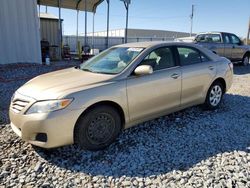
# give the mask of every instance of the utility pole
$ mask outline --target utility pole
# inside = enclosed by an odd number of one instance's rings
[[[129,9],[129,5],[131,2],[131,0],[120,0],[124,2],[124,4],[126,11],[126,23],[125,34],[125,38],[124,43],[127,43],[128,29],[128,17]]]
[[[190,38],[192,36],[193,24],[194,8],[194,5],[192,5],[192,11],[190,17],[191,25],[190,34]]]
[[[250,33],[250,16],[249,19],[248,29],[246,41],[246,45],[248,45],[249,41]]]

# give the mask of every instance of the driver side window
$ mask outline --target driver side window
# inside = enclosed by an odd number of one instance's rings
[[[234,35],[230,35],[232,43],[235,44],[240,44],[241,43],[240,39],[236,36]]]
[[[144,58],[144,60],[139,64],[142,65],[148,65],[152,66],[153,70],[155,71],[164,69],[168,68],[173,67],[175,66],[175,62],[174,60],[173,53],[170,47],[162,47],[152,51],[149,55]]]

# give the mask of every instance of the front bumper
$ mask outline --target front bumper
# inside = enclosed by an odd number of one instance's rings
[[[31,114],[27,115],[21,113],[17,113],[10,109],[9,114],[11,122],[11,126],[14,132],[23,140],[34,145],[44,148],[53,148],[66,145],[73,144],[74,142],[74,127],[78,118],[83,111],[83,109],[73,110],[65,110],[67,109],[60,110],[46,114],[44,113]],[[46,140],[42,140],[38,138],[39,133],[40,134],[46,135]]]

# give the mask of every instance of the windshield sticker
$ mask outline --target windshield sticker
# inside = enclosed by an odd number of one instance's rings
[[[141,52],[143,49],[144,48],[128,48],[127,51]]]

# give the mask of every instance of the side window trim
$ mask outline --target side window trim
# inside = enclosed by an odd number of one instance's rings
[[[191,46],[179,45],[177,46],[175,46],[175,53],[176,53],[179,66],[190,66],[188,65],[183,65],[181,64],[180,55],[178,49],[179,48],[187,48],[191,49],[195,51],[199,54],[199,57],[201,62],[199,63],[195,63],[189,64],[192,65],[198,64],[202,63],[205,63],[211,61],[211,60],[207,55],[203,53],[198,49]],[[207,59],[209,60],[207,61],[202,61],[201,55],[202,56],[203,56]]]
[[[233,44],[237,44],[241,42],[239,41],[241,41],[239,37],[234,34],[229,34],[231,39],[231,43]],[[238,43],[234,43],[233,41],[233,37],[238,40]]]
[[[229,34],[227,33],[223,33],[223,43],[225,44],[232,44],[231,38]],[[226,37],[228,37],[228,43],[226,41]]]
[[[137,64],[137,68],[146,57],[150,56],[151,53],[159,49],[165,48],[169,48],[172,55],[173,60],[174,62],[174,66],[173,67],[174,67],[179,66],[175,56],[174,46],[163,46],[156,48],[152,50],[146,55],[145,56],[141,62]],[[169,67],[169,68],[173,68],[172,67]]]
[[[158,70],[154,70],[154,72],[152,73],[159,72],[165,70],[171,69],[173,68],[180,67],[180,65],[176,55],[176,51],[175,46],[168,45],[166,46],[157,47],[151,50],[150,52],[145,55],[144,56],[140,62],[134,67],[133,72],[132,70],[129,76],[129,77],[134,76],[133,74],[135,69],[139,66],[140,66],[140,65],[144,59],[148,57],[152,52],[158,49],[165,48],[169,48],[172,54],[173,59],[174,63],[174,66],[172,67],[170,67]]]

